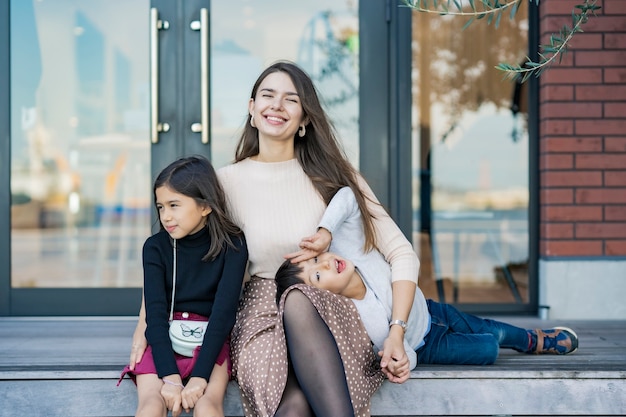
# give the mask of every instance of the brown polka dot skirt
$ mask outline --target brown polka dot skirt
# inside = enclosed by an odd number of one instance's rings
[[[329,328],[335,339],[341,356],[355,414],[364,417],[370,416],[370,399],[384,379],[370,341],[354,305],[349,299],[304,284],[291,287],[284,293],[280,303],[280,314],[275,302],[276,288],[274,280],[254,277],[245,285],[231,339],[231,354],[233,365],[233,376],[238,382],[242,396],[243,409],[246,417],[272,417],[278,408],[286,384],[288,369],[288,361],[285,337],[282,321],[285,295],[296,287],[310,299]]]

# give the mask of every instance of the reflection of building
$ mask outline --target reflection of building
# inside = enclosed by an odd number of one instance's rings
[[[299,42],[297,62],[309,73],[315,82],[329,114],[349,155],[354,158],[355,163],[358,159],[358,105],[359,93],[358,76],[359,72],[358,63],[358,36],[359,26],[356,11],[339,13],[331,11],[323,11],[312,17],[304,28]]]

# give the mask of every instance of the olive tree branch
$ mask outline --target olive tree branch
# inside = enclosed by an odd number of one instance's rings
[[[596,5],[596,0],[582,0],[582,4],[575,5],[572,11],[572,27],[566,25],[561,28],[558,35],[551,35],[549,44],[540,45],[539,59],[537,63],[526,56],[526,62],[520,65],[501,63],[495,67],[504,72],[504,78],[525,82],[532,75],[538,76],[545,70],[558,58],[560,62],[567,51],[569,43],[576,33],[583,32],[582,25],[586,23],[590,15],[595,15],[595,11],[602,7]],[[475,20],[479,20],[487,17],[487,24],[491,24],[495,17],[495,26],[497,27],[504,11],[509,9],[510,19],[514,18],[522,0],[478,0],[479,8],[476,7],[477,0],[466,0],[472,11],[464,11],[460,0],[403,0],[406,5],[416,11],[424,13],[432,13],[442,15],[467,16],[471,17],[462,29],[466,28]],[[452,6],[457,11],[449,11]],[[537,5],[540,0],[534,0]]]

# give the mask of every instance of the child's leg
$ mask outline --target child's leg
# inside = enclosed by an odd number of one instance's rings
[[[499,348],[497,341],[492,334],[476,334],[456,333],[452,331],[445,325],[433,322],[430,331],[425,339],[425,344],[421,348],[417,350],[417,358],[418,364],[464,365],[489,365],[494,363],[498,356]]]
[[[138,399],[138,405],[135,417],[165,417],[167,412],[166,406],[162,396],[161,395],[161,389],[163,384],[160,378],[155,374],[141,374],[136,376]]]
[[[196,402],[193,413],[194,417],[224,417],[223,405],[229,379],[228,370],[228,364],[226,360],[220,365],[215,365],[209,379],[208,385],[203,396]]]
[[[530,347],[530,337],[527,330],[502,322],[494,320],[481,318],[470,314],[464,313],[460,311],[451,305],[438,303],[432,300],[428,300],[428,307],[432,317],[433,323],[438,322],[448,326],[451,332],[469,334],[489,334],[493,336],[501,348],[510,348],[524,352],[528,351]]]

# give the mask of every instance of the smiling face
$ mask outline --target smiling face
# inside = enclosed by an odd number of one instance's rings
[[[180,239],[184,237],[195,233],[201,230],[206,224],[206,218],[212,211],[210,207],[200,205],[193,198],[177,192],[166,186],[162,186],[155,189],[156,205],[162,226],[170,235],[173,239]]]
[[[301,101],[293,82],[287,73],[280,71],[269,74],[260,84],[255,96],[249,103],[249,111],[259,134],[259,141],[270,140],[292,141],[301,124],[304,124],[304,114]]]
[[[350,297],[354,295],[347,293],[348,288],[354,286],[355,280],[361,281],[352,262],[330,252],[325,252],[314,258],[298,263],[298,266],[304,271],[298,276],[307,284],[319,288],[325,289],[334,293],[344,295]]]

